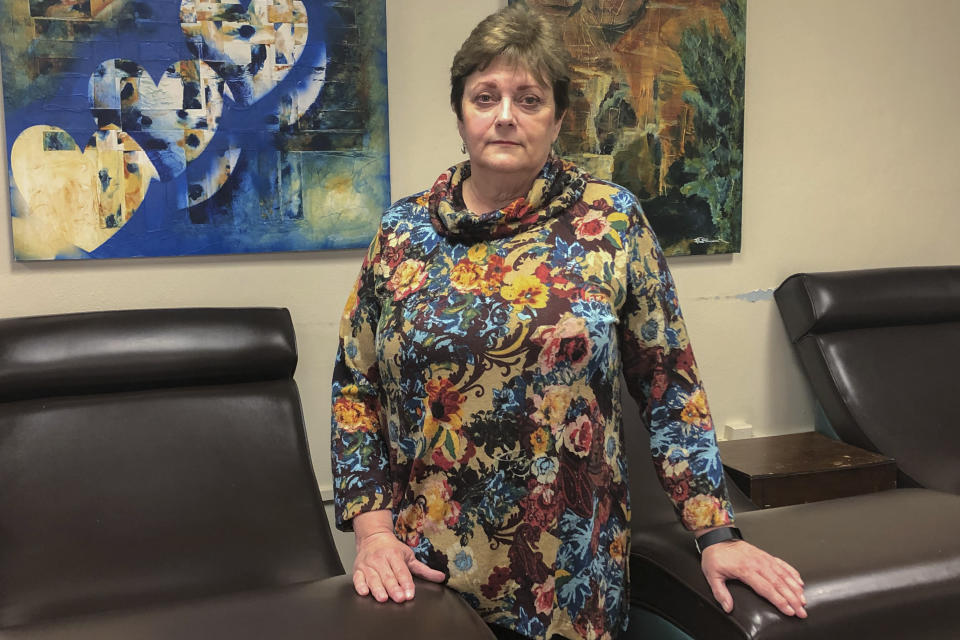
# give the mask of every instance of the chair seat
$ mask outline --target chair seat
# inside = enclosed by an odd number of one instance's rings
[[[454,630],[458,640],[493,640],[493,635],[476,613],[453,591],[437,584],[417,581],[417,594],[414,600],[401,604],[375,602],[372,598],[356,596],[349,576],[337,577],[285,587],[257,590],[204,599],[193,599],[175,604],[122,610],[0,630],[0,640],[171,640],[264,640],[340,640],[376,638],[413,639],[435,637],[439,630]]]
[[[783,615],[741,583],[730,584],[736,607],[729,616],[718,607],[700,570],[690,533],[671,523],[634,531],[631,561],[632,601],[660,614],[697,639],[722,640],[728,639],[887,638],[955,639],[960,624],[960,564],[960,496],[924,489],[899,489],[879,493],[739,514],[737,522],[747,540],[793,564],[804,578],[809,618],[801,620]]]

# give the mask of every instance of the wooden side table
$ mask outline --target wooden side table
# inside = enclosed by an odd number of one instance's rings
[[[896,488],[896,464],[894,459],[834,440],[816,432],[802,433],[719,442],[720,453],[725,469],[736,484],[759,507],[764,508],[805,503]]]

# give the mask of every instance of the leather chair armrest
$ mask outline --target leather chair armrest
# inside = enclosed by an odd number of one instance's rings
[[[419,640],[440,635],[461,640],[493,640],[494,636],[477,614],[455,592],[443,586],[417,579],[415,599],[402,604],[378,603],[369,597],[361,597],[355,594],[350,576],[338,576],[324,580],[279,588],[244,592],[150,607],[114,611],[59,620],[47,623],[0,630],[0,640],[100,640],[112,638],[135,638],[139,640],[261,640],[268,638],[279,640],[300,640],[390,638],[394,640]]]
[[[748,541],[796,566],[804,579],[809,618],[803,620],[785,616],[740,582],[727,583],[736,604],[728,616],[717,605],[702,574],[690,533],[671,523],[634,532],[631,559],[632,603],[660,614],[698,640],[845,638],[897,638],[952,639],[960,637],[960,566],[960,496],[922,489],[902,489],[813,503],[755,511],[738,516],[737,523]]]

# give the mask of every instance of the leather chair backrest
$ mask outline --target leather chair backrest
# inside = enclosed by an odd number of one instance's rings
[[[960,419],[956,406],[960,385],[960,266],[901,268],[791,275],[774,294],[788,333],[815,394],[834,430],[846,442],[896,458],[903,484],[960,493]]]
[[[0,320],[0,628],[67,615],[313,580],[343,573],[327,524],[308,451],[298,392],[292,377],[298,360],[292,323],[286,309],[175,309],[102,312]]]

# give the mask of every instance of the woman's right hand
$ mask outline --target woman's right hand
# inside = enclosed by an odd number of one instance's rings
[[[389,510],[378,510],[357,515],[353,520],[357,552],[353,573],[353,582],[357,593],[363,596],[370,594],[379,602],[386,602],[389,598],[398,603],[413,599],[415,592],[412,575],[434,582],[442,582],[446,577],[443,572],[433,569],[416,559],[412,549],[398,539],[394,534],[392,515]]]

